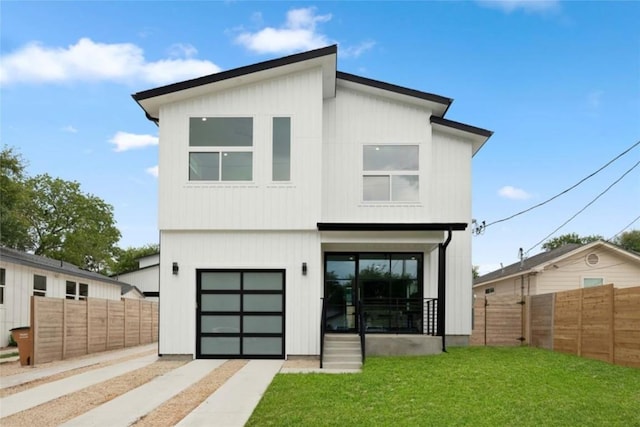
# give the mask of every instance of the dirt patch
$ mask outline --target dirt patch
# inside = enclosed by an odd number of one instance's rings
[[[181,366],[187,363],[187,361],[159,361],[139,369],[61,397],[33,408],[18,413],[0,420],[0,424],[4,427],[19,426],[31,427],[36,426],[56,426],[72,419],[88,411],[148,382],[153,379]]]
[[[230,360],[214,370],[209,374],[198,382],[164,403],[154,410],[136,422],[133,426],[138,427],[147,427],[174,426],[204,401],[231,377],[235,373],[248,363],[246,360]]]

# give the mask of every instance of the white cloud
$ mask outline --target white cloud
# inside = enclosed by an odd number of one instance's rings
[[[316,27],[318,23],[328,22],[332,18],[332,14],[316,15],[316,7],[293,9],[288,11],[286,21],[280,28],[267,27],[254,33],[245,31],[238,35],[235,40],[249,50],[259,53],[291,53],[297,51],[316,49],[333,43],[326,35],[317,31]]]
[[[190,44],[178,43],[174,43],[169,47],[168,52],[171,57],[179,57],[192,58],[197,54],[197,50],[194,46]]]
[[[62,128],[60,129],[64,132],[73,133],[77,133],[78,131],[76,128],[71,125],[67,125],[69,126],[65,126]]]
[[[188,56],[197,52],[191,45],[181,45],[181,52],[174,47],[173,53],[182,53],[186,58],[175,58],[156,61],[147,61],[141,48],[131,43],[121,43],[111,44],[95,42],[88,38],[82,38],[75,44],[65,47],[48,47],[36,42],[30,43],[13,52],[0,57],[0,84],[4,85],[12,83],[33,83],[62,82],[75,80],[92,81],[112,81],[121,82],[142,81],[154,84],[162,84],[218,72],[221,68],[209,61],[193,59]]]
[[[157,178],[158,176],[158,165],[152,167],[150,167],[144,170],[147,172],[147,173]]]
[[[142,148],[149,146],[158,145],[158,137],[144,134],[135,134],[119,131],[108,141],[116,146],[114,151],[119,152]]]
[[[505,186],[498,190],[498,194],[502,197],[509,199],[516,200],[525,200],[531,198],[532,196],[524,190],[516,187],[510,186]]]
[[[475,0],[480,4],[487,7],[501,10],[507,13],[510,13],[519,9],[528,12],[541,13],[558,10],[560,6],[560,0]]]
[[[358,57],[365,52],[371,49],[376,45],[375,41],[367,40],[355,46],[345,47],[347,48],[341,48],[341,52],[340,52],[343,57],[353,57],[357,58]]]

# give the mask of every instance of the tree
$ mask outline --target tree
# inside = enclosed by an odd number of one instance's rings
[[[82,193],[79,182],[63,180],[45,174],[26,179],[25,184],[28,200],[23,202],[21,212],[29,226],[29,248],[35,254],[63,260],[93,271],[104,272],[108,261],[112,258],[114,247],[120,238],[120,232],[115,226],[112,206],[95,196]]]
[[[24,170],[26,166],[25,162],[20,155],[12,148],[4,146],[0,154],[0,243],[4,246],[15,248],[23,251],[27,249],[28,235],[28,224],[21,213],[20,208],[26,199],[25,182]]]
[[[640,252],[640,230],[631,230],[622,233],[614,239],[614,243],[627,250],[638,252]]]
[[[472,269],[472,275],[473,279],[476,279],[480,277],[479,270],[479,266],[473,266]]]
[[[129,247],[125,249],[116,248],[114,252],[114,257],[109,266],[111,274],[120,274],[138,269],[138,264],[137,260],[142,257],[159,253],[159,244],[148,244],[140,247]]]
[[[580,236],[576,233],[569,233],[551,239],[546,241],[542,246],[543,250],[549,251],[560,247],[567,244],[586,244],[598,240],[603,240],[603,236],[598,235]]]

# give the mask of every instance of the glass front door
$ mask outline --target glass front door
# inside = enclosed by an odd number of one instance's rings
[[[325,297],[327,314],[325,327],[327,332],[355,332],[359,328],[357,310],[360,302],[363,312],[363,326],[367,332],[412,334],[422,333],[423,315],[422,254],[418,253],[359,253],[345,254],[327,253],[325,257]]]
[[[356,255],[339,255],[329,254],[326,256],[325,273],[326,324],[326,332],[352,332],[356,330],[356,297],[357,293],[356,284]]]

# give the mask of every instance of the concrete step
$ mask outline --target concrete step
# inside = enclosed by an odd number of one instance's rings
[[[323,362],[323,369],[349,370],[361,370],[362,366],[361,362]]]
[[[359,341],[360,339],[359,335],[355,334],[325,334],[325,341]]]
[[[339,355],[335,355],[325,354],[324,357],[324,364],[332,362],[361,362],[362,358],[361,354]]]
[[[354,347],[326,347],[325,345],[324,353],[327,354],[331,353],[332,354],[345,354],[356,353],[360,354],[361,350],[360,346]]]
[[[360,343],[343,343],[329,342],[325,342],[325,344],[324,348],[327,349],[337,349],[335,350],[344,349],[352,349],[359,350],[361,347]]]

